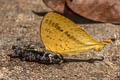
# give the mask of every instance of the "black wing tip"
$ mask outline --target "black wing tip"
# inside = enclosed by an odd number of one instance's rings
[[[114,38],[111,39],[113,42],[117,40]]]

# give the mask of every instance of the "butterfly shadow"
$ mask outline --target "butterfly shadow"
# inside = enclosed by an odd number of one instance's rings
[[[12,59],[14,58],[18,58],[23,61],[25,60],[23,59],[28,59],[28,58],[30,59],[25,61],[32,62],[36,62],[46,64],[50,64],[48,62],[42,61],[44,62],[37,60],[37,62],[34,58],[36,57],[38,60],[39,56],[41,56],[40,59],[45,53],[44,52],[34,51],[36,50],[31,50],[27,49],[29,50],[21,48],[18,46],[12,46],[12,50],[13,50],[15,54],[14,55],[12,54],[7,55]],[[65,63],[78,62],[84,62],[93,63],[97,61],[103,61],[104,59],[104,57],[98,58],[91,58],[86,60],[78,59],[73,59],[62,57],[64,58],[60,60],[64,62],[61,63]],[[33,60],[31,60],[32,58],[33,56]],[[39,54],[39,55],[38,56],[38,54]],[[59,64],[59,63],[58,62],[58,64]]]
[[[100,57],[102,58],[91,58],[86,60],[82,59],[84,60],[80,59],[69,59],[65,58],[63,59],[64,61],[62,63],[78,63],[82,62],[93,63],[97,61],[103,61],[104,59],[104,57]],[[25,61],[21,59],[23,58],[22,57],[13,55],[8,55],[11,59],[11,61],[15,60],[12,58],[18,59],[18,57],[21,61]],[[29,62],[33,62],[43,64],[49,65],[53,63],[41,63],[37,61],[38,62],[34,61],[26,61]],[[61,63],[57,63],[60,64],[61,64]]]

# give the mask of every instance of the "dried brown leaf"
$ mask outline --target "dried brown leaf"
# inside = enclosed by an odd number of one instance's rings
[[[116,23],[120,23],[120,0],[65,0],[67,1],[67,5],[76,13],[89,19],[97,21],[106,22]]]

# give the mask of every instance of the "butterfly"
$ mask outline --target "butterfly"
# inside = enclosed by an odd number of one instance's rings
[[[75,24],[74,22],[67,18],[57,13],[53,12],[48,12],[44,17],[41,23],[40,30],[40,35],[42,42],[44,45],[46,50],[53,53],[57,54],[66,55],[75,55],[80,54],[86,51],[93,49],[98,50],[102,49],[105,45],[113,41],[114,39],[107,40],[105,41],[99,42],[96,40],[84,30],[80,27]]]

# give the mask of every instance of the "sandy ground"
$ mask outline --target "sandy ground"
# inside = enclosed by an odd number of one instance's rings
[[[42,19],[43,16],[38,16],[32,13],[32,9],[33,10],[40,12],[49,11],[51,10],[46,6],[42,0],[0,0],[0,80],[120,80],[120,53],[120,39],[117,40],[105,46],[105,48],[98,52],[93,50],[80,55],[70,56],[66,56],[66,58],[73,59],[79,59],[79,61],[65,62],[67,63],[49,65],[32,62],[22,61],[19,59],[12,59],[7,55],[11,54],[15,54],[14,53],[11,48],[13,44],[22,45],[32,43],[39,43],[40,41],[40,36],[39,38],[40,33],[39,31],[40,23]],[[114,34],[120,34],[120,25],[117,25],[109,23],[99,23],[89,24],[85,23],[87,24],[78,24],[99,41],[106,40],[111,38],[114,37]],[[92,58],[96,59],[100,59],[102,55],[105,58],[104,61],[99,61],[99,60],[92,63],[87,62],[87,60]]]

